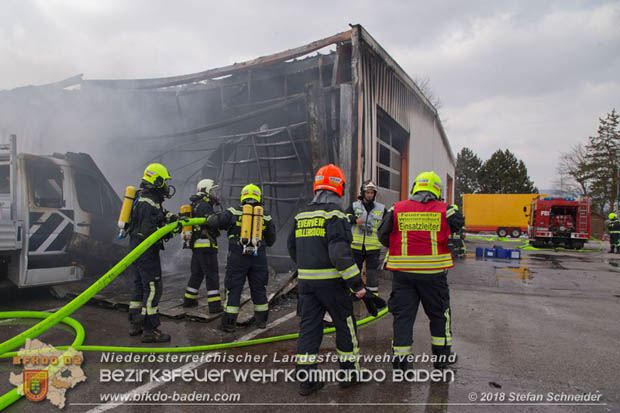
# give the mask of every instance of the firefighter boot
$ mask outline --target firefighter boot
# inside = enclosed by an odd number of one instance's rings
[[[304,382],[300,384],[299,393],[302,396],[307,396],[323,388],[325,383],[321,381],[317,382]]]
[[[182,306],[184,308],[188,308],[195,307],[198,305],[198,301],[195,299],[184,297],[183,303]]]
[[[433,348],[433,355],[437,355],[437,361],[435,361],[433,365],[435,369],[444,369],[451,365],[455,364],[457,361],[457,357],[456,353],[451,352],[451,347],[447,346],[440,349]]]
[[[139,313],[133,313],[130,309],[129,318],[130,326],[129,331],[129,335],[132,336],[136,336],[142,334],[143,330],[143,318],[141,314]]]
[[[209,302],[208,305],[209,312],[210,314],[214,314],[221,313],[223,310],[223,308],[221,304],[221,301],[215,301],[213,302]]]
[[[407,356],[395,356],[394,355],[392,363],[394,372],[395,371],[399,370],[403,372],[413,369],[413,365],[412,362],[407,360]]]
[[[220,329],[226,332],[234,332],[236,328],[236,322],[237,316],[238,315],[225,312],[224,313],[221,318],[221,322]]]
[[[300,370],[305,370],[309,376],[311,371],[316,371],[316,367],[308,368],[300,367],[299,364],[296,368],[296,376],[300,381],[300,385],[298,393],[302,396],[308,396],[313,393],[318,391],[323,388],[325,383],[321,381],[311,381],[309,377],[300,376]]]
[[[142,323],[130,323],[129,334],[131,336],[135,336],[139,335],[143,333],[143,328]]]
[[[613,244],[610,244],[610,249],[609,253],[614,253],[615,251],[615,247],[617,247]]]
[[[141,342],[145,343],[162,343],[171,341],[171,336],[157,329],[153,329],[151,330],[144,330]]]
[[[255,320],[257,327],[261,329],[265,329],[267,324],[268,315],[268,311],[256,311],[255,314]]]
[[[358,375],[359,371],[356,371],[355,365],[356,364],[350,361],[340,362],[340,370],[346,371],[346,379],[342,381],[339,381],[339,386],[342,388],[348,388],[354,385],[360,381]]]

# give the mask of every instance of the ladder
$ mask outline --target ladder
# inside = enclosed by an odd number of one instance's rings
[[[578,214],[577,231],[583,233],[589,233],[589,227],[590,205],[590,198],[586,197],[579,203]]]

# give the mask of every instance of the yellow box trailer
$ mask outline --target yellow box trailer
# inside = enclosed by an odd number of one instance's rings
[[[547,194],[463,194],[463,213],[466,219],[466,225],[465,230],[471,232],[481,232],[488,231],[495,232],[502,237],[509,235],[514,238],[519,237],[523,232],[527,232],[528,228],[528,218],[530,211],[530,207],[532,200],[540,196],[543,197]]]

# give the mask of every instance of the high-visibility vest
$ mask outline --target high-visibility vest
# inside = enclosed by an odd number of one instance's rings
[[[367,251],[378,250],[382,247],[377,235],[377,229],[383,218],[385,207],[382,203],[375,202],[372,210],[368,212],[360,200],[353,203],[352,207],[357,218],[362,218],[365,224],[359,226],[356,222],[352,227],[352,232],[353,240],[351,246],[353,249],[362,250],[364,246]]]
[[[448,246],[450,231],[446,216],[448,204],[438,201],[432,201],[424,203],[408,200],[396,202],[393,208],[393,226],[389,241],[389,253],[386,268],[390,270],[417,273],[435,273],[453,267],[453,261]]]

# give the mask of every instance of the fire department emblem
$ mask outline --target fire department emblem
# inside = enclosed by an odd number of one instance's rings
[[[49,383],[47,370],[23,370],[23,386],[24,394],[30,401],[40,401],[44,399],[48,393]]]

